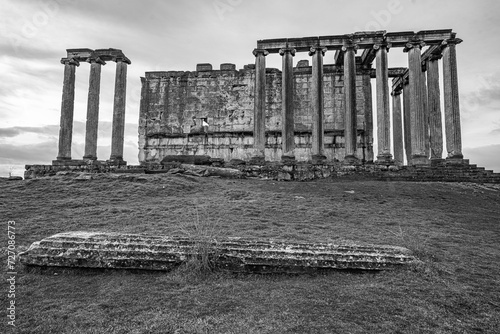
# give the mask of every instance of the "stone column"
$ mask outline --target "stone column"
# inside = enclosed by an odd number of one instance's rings
[[[112,134],[111,153],[110,162],[120,164],[127,164],[123,160],[124,133],[125,119],[126,86],[127,68],[127,64],[131,62],[125,58],[116,58],[116,68],[115,89],[113,113]]]
[[[417,41],[407,43],[405,50],[408,54],[409,62],[409,75],[410,109],[411,139],[411,159],[410,164],[414,165],[429,164],[429,160],[426,153],[426,144],[425,125],[426,117],[424,107],[424,103],[422,99],[423,86],[421,62],[421,49],[425,44],[422,42]]]
[[[139,163],[146,162],[146,154],[145,150],[147,142],[147,136],[146,138],[147,128],[147,120],[146,122],[147,117],[149,100],[148,99],[148,85],[149,87],[148,81],[145,77],[141,77],[141,95],[139,117],[139,130],[138,128],[139,136],[138,140],[139,152],[138,157]]]
[[[376,57],[376,83],[377,105],[377,122],[378,144],[378,148],[377,163],[390,163],[392,159],[390,140],[390,117],[389,96],[388,73],[388,64],[387,55],[389,46],[385,44],[380,45],[374,45],[374,49],[377,50]]]
[[[345,156],[344,161],[348,164],[356,163],[359,159],[356,157],[357,141],[357,122],[356,99],[356,75],[355,54],[357,49],[357,45],[350,44],[343,47],[341,51],[344,51],[344,66],[345,116],[345,128],[344,132],[345,146]]]
[[[310,95],[313,119],[312,132],[312,152],[313,160],[322,160],[326,159],[324,152],[324,102],[323,79],[323,57],[327,49],[323,47],[311,47],[309,54],[312,58],[312,78]]]
[[[443,47],[444,102],[446,141],[447,153],[448,151],[447,159],[459,160],[463,159],[462,149],[461,134],[460,112],[459,105],[458,75],[456,53],[456,45],[462,42],[462,39],[454,38],[444,42]]]
[[[254,103],[254,143],[255,155],[259,157],[265,157],[265,146],[266,142],[265,131],[265,125],[266,89],[266,62],[265,57],[269,54],[268,51],[261,49],[254,49],[253,53],[256,58],[255,63],[255,80]]]
[[[89,58],[90,67],[89,90],[88,97],[85,144],[85,153],[83,157],[84,160],[97,160],[97,148],[98,128],[99,106],[100,85],[101,71],[101,65],[106,64],[98,57],[94,58]]]
[[[430,142],[429,125],[429,121],[428,98],[427,80],[426,71],[426,63],[422,61],[422,70],[421,74],[422,86],[421,85],[422,90],[421,92],[422,96],[421,99],[422,99],[424,114],[425,115],[424,122],[425,145],[426,158],[430,158]]]
[[[403,137],[402,120],[401,93],[402,95],[401,87],[391,93],[392,97],[393,111],[392,109],[393,121],[393,130],[394,160],[397,165],[403,165],[404,161]]]
[[[409,83],[407,79],[405,79],[403,85],[403,119],[404,137],[405,155],[406,153],[407,164],[410,165],[411,163],[411,131],[410,108],[410,94]]]
[[[442,121],[440,102],[440,94],[439,71],[438,60],[443,56],[439,55],[431,55],[427,65],[427,76],[428,98],[429,123],[430,145],[430,159],[442,159],[443,144]]]
[[[63,88],[61,110],[60,124],[59,141],[59,148],[57,160],[71,160],[72,129],[73,129],[74,102],[75,92],[75,79],[76,67],[79,66],[79,62],[75,59],[69,58],[63,58],[60,63],[65,66],[64,73]]]
[[[294,89],[293,66],[293,57],[295,54],[295,49],[287,48],[283,48],[279,52],[282,57],[282,155],[290,159],[294,159],[294,140],[295,142],[294,133]]]

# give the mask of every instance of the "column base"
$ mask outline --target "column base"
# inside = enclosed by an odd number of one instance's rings
[[[284,163],[294,163],[296,162],[295,157],[294,155],[282,155],[281,158],[281,162]]]
[[[361,164],[359,159],[356,156],[352,155],[347,155],[349,156],[345,156],[343,163],[345,165],[359,165]]]
[[[97,160],[97,157],[95,156],[89,155],[85,155],[87,156],[83,156],[83,160]]]
[[[446,159],[438,158],[431,158],[430,161],[431,166],[442,166],[444,164],[445,160]]]
[[[252,156],[249,161],[250,164],[253,165],[264,165],[265,163],[265,157],[260,155],[256,155],[258,156]]]
[[[395,159],[393,160],[392,161],[392,165],[398,166],[402,166],[404,165],[404,161],[400,161]]]
[[[127,162],[120,158],[110,158],[110,159],[106,161],[109,165],[118,166],[127,165]]]
[[[327,159],[327,157],[325,155],[321,154],[314,154],[316,155],[312,155],[311,160],[312,164],[323,164]]]
[[[455,159],[459,160],[464,158],[463,155],[464,154],[452,152],[450,154],[449,152],[446,158],[447,160],[450,159]]]
[[[377,160],[374,162],[375,164],[384,165],[393,165],[394,163],[394,161],[391,154],[383,154],[377,156]]]
[[[453,158],[447,157],[445,160],[445,164],[452,165],[467,165],[469,164],[469,160],[465,159],[463,159],[463,155],[461,158],[455,157],[451,157]]]
[[[68,161],[72,160],[71,157],[61,157],[59,156],[56,158],[57,159],[52,161]]]
[[[424,156],[415,155],[411,157],[411,159],[410,164],[415,166],[416,165],[430,165],[430,160],[427,156],[423,155]]]

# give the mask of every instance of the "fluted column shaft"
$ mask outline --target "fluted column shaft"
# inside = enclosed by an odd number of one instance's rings
[[[428,98],[427,80],[427,76],[426,73],[425,66],[422,66],[421,78],[422,82],[422,101],[424,113],[424,124],[425,146],[425,153],[427,158],[431,157],[430,156],[430,144],[429,121]]]
[[[452,159],[462,159],[463,157],[462,151],[461,130],[458,83],[458,75],[456,53],[456,45],[463,41],[457,38],[456,38],[448,40],[446,45],[444,45],[443,54],[444,108],[445,120],[446,142],[447,151],[448,153],[447,158]]]
[[[396,90],[392,92],[392,100],[393,108],[392,112],[393,118],[393,138],[394,156],[395,164],[402,165],[404,161],[403,136],[402,119],[402,115],[401,98],[402,90]]]
[[[345,116],[345,129],[344,133],[345,143],[345,159],[347,163],[357,161],[356,153],[357,143],[357,123],[356,100],[356,75],[355,58],[356,46],[350,45],[342,48],[344,52],[344,66]]]
[[[403,86],[403,120],[404,136],[404,140],[405,152],[408,166],[411,163],[411,124],[410,109],[411,111],[410,104],[410,92],[409,83],[405,82]]]
[[[97,147],[98,129],[99,107],[100,84],[101,78],[101,65],[105,64],[102,60],[94,58],[89,60],[90,64],[89,91],[88,95],[87,114],[86,126],[85,147],[84,159],[93,160],[97,160]]]
[[[312,56],[312,78],[310,95],[313,119],[312,130],[312,156],[324,156],[324,102],[323,79],[323,57],[326,51],[326,48],[320,47],[312,47],[308,55]]]
[[[126,85],[127,73],[127,62],[121,59],[116,59],[116,66],[115,89],[113,115],[112,134],[111,153],[110,160],[118,162],[123,161],[124,132],[125,122]]]
[[[424,164],[428,164],[429,162],[426,152],[426,141],[427,137],[425,133],[426,127],[425,128],[426,117],[423,99],[423,86],[421,62],[421,50],[422,44],[416,43],[408,43],[405,50],[408,52],[409,64],[409,80],[410,102],[411,143],[411,165]]]
[[[389,96],[388,73],[388,62],[387,57],[388,49],[388,45],[375,45],[375,49],[377,50],[376,57],[376,83],[377,105],[377,123],[378,145],[378,149],[377,162],[389,162],[392,158],[390,140],[390,115]]]
[[[438,64],[438,60],[442,57],[439,55],[432,55],[429,59],[427,66],[427,76],[428,98],[430,145],[430,159],[442,159],[443,144],[442,119],[440,101],[439,65]]]
[[[254,105],[254,148],[257,152],[258,155],[263,157],[265,154],[265,146],[266,142],[265,131],[265,120],[266,92],[266,62],[265,57],[269,54],[266,50],[260,49],[256,49],[252,52],[256,58],[255,63],[255,82]]]
[[[61,110],[58,153],[57,160],[71,160],[72,131],[73,131],[74,102],[75,94],[75,78],[76,68],[80,63],[76,60],[68,58],[64,58],[60,61],[64,66],[64,74]]]
[[[294,134],[294,98],[293,61],[293,57],[295,54],[295,49],[285,48],[278,51],[282,57],[282,154],[285,156],[294,156],[294,145],[295,141]]]

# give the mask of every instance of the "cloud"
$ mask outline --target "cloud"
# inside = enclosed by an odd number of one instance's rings
[[[4,128],[0,128],[0,138],[10,138],[23,135],[29,133],[46,136],[57,137],[59,132],[60,125],[45,125],[38,127],[29,127],[17,126]],[[110,138],[112,131],[112,122],[106,121],[101,121],[98,128],[99,132],[97,137],[104,138]],[[84,136],[86,129],[86,122],[74,121],[73,126],[73,135],[79,135]],[[135,123],[125,123],[125,137],[130,137],[137,136],[137,131],[138,125]]]
[[[464,148],[463,153],[465,158],[470,160],[470,164],[476,164],[487,169],[493,170],[496,172],[500,172],[500,144],[491,145],[478,147],[474,148]]]
[[[34,163],[50,163],[57,155],[57,142],[53,140],[42,142],[37,144],[25,145],[0,144],[0,164],[11,164],[16,165]]]
[[[470,106],[478,106],[480,107],[489,106],[496,103],[500,103],[500,79],[499,81],[500,72],[484,77],[479,77],[478,82],[479,89],[473,92],[463,95],[465,100],[464,102]]]
[[[44,49],[37,47],[33,47],[32,45],[25,43],[20,43],[22,41],[18,35],[12,33],[10,34],[6,34],[2,37],[4,37],[0,43],[0,50],[2,50],[2,56],[8,56],[15,57],[17,61],[29,59],[41,61],[39,60],[50,59],[48,60],[60,59],[66,55],[65,51],[59,51],[48,49]]]
[[[35,127],[26,127],[18,126],[6,128],[0,128],[0,138],[15,137],[27,133],[31,133],[52,136],[57,135],[59,130],[59,126],[53,125],[45,125],[47,126]]]

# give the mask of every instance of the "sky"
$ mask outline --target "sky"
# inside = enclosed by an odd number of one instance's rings
[[[58,137],[64,67],[59,63],[68,48],[120,48],[132,62],[128,69],[124,158],[130,164],[138,164],[138,124],[140,93],[140,78],[146,71],[194,71],[197,63],[211,63],[216,70],[221,63],[235,63],[238,69],[255,61],[252,51],[259,39],[347,34],[359,31],[385,30],[389,32],[441,29],[453,29],[464,42],[457,47],[463,149],[464,157],[473,163],[500,172],[500,66],[498,62],[500,27],[500,1],[495,0],[201,0],[0,0],[0,165],[49,164],[57,155]],[[98,149],[98,158],[105,161],[110,156],[112,110],[115,69],[115,62],[109,62],[102,68]],[[83,63],[76,70],[76,89],[72,157],[78,159],[83,156],[89,73],[89,64]],[[389,67],[407,67],[407,54],[397,47],[389,51]],[[268,67],[281,68],[281,59],[277,54],[266,58]],[[333,52],[326,52],[324,64],[333,63]],[[309,58],[306,53],[298,53],[293,62]]]

